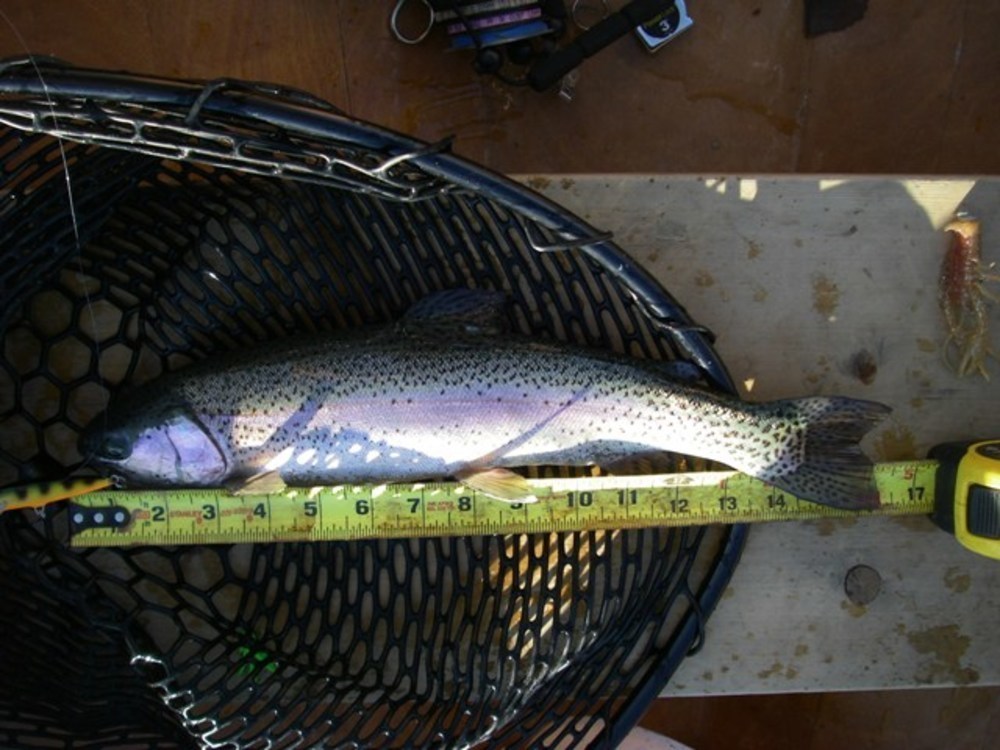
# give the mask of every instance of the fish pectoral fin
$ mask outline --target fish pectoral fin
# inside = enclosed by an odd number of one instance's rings
[[[236,478],[225,485],[232,495],[243,495],[276,494],[284,491],[287,487],[278,470],[271,470],[246,477]]]
[[[534,490],[523,476],[504,468],[492,468],[488,469],[473,469],[457,473],[455,478],[471,488],[493,498],[510,503],[534,503],[538,501]]]

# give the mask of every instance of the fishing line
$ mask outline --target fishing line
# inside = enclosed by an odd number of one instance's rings
[[[60,154],[64,172],[67,195],[75,242],[78,251],[82,250],[79,228],[75,206],[68,161],[63,139],[58,133],[59,121],[49,89],[42,72],[24,38],[6,13],[0,7],[0,15],[11,30],[19,44],[25,52],[28,62],[34,70],[44,93],[45,103],[49,108],[56,131],[53,135],[56,139]],[[85,297],[89,300],[89,293],[84,289]]]
[[[64,174],[64,179],[76,253],[75,257],[80,287],[93,335],[92,341],[95,363],[100,360],[100,347],[97,337],[97,321],[92,298],[87,285],[82,278],[89,276],[85,271],[82,261],[82,242],[67,154],[63,138],[59,133],[60,125],[50,90],[39,66],[25,39],[8,15],[0,7],[0,16],[8,27],[23,50],[41,85],[46,105],[49,109],[53,124],[52,136],[56,139]],[[100,372],[100,368],[96,367],[94,373],[98,383],[104,390],[108,391],[106,382]],[[94,456],[84,456],[80,466],[85,468]],[[102,409],[102,418],[106,420],[106,409]]]

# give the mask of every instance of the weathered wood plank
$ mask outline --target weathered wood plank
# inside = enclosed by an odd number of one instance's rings
[[[995,40],[1000,11],[994,2],[872,4],[863,20],[847,30],[811,40],[804,37],[801,1],[693,3],[694,28],[651,56],[634,37],[622,39],[583,64],[573,103],[475,74],[470,53],[448,53],[446,34],[440,28],[419,46],[402,45],[390,33],[388,19],[394,3],[365,0],[300,0],[296,2],[105,0],[100,2],[5,0],[0,21],[0,56],[21,55],[26,51],[53,54],[80,65],[193,78],[239,77],[274,81],[307,89],[364,118],[432,141],[454,133],[458,152],[504,171],[843,171],[996,172],[1000,156],[996,147],[1000,50]]]

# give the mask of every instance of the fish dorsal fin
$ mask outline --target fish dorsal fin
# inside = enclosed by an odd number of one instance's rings
[[[507,297],[501,292],[477,289],[453,289],[432,293],[413,305],[400,321],[405,332],[416,332],[437,331],[448,334],[498,335],[506,330],[505,306]]]

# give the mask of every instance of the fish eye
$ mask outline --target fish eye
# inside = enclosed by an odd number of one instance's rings
[[[100,444],[99,453],[103,458],[114,460],[122,460],[128,458],[132,452],[131,446],[128,438],[124,435],[116,433],[106,433],[103,437]]]

